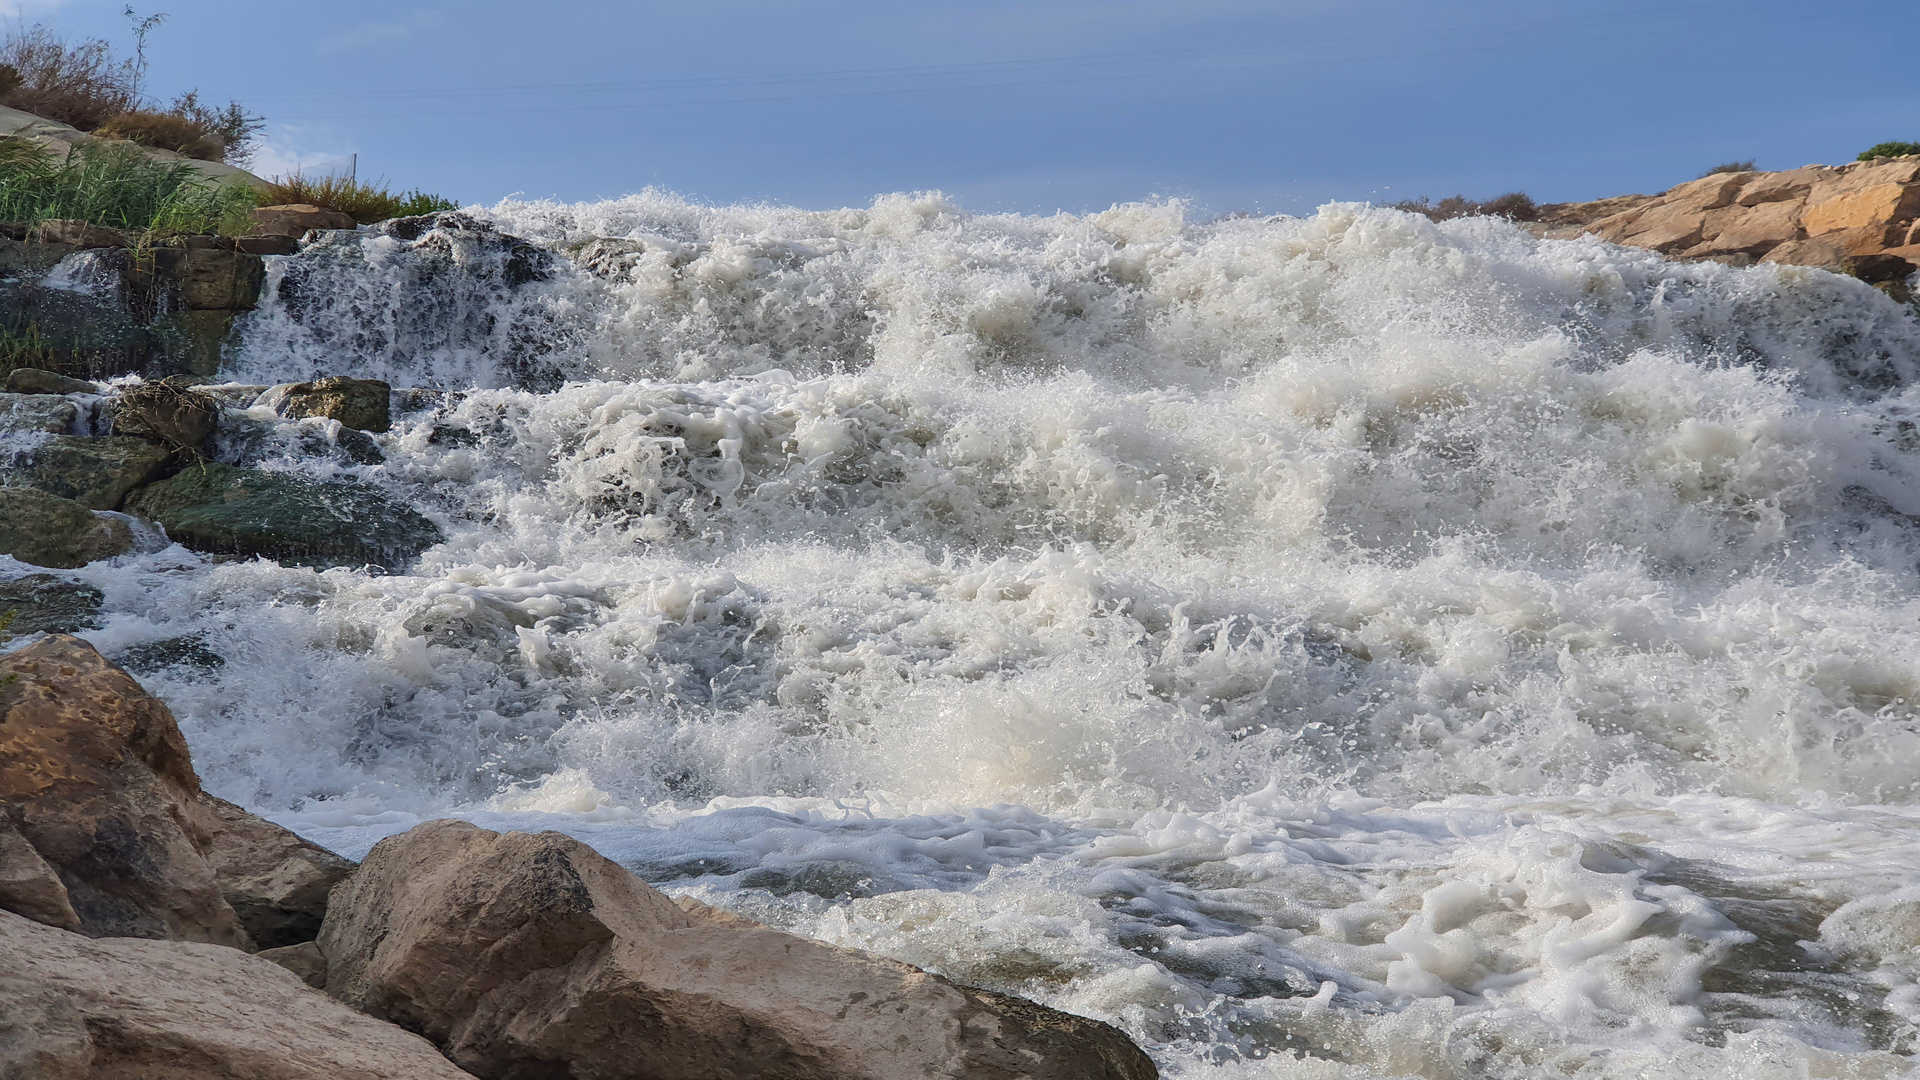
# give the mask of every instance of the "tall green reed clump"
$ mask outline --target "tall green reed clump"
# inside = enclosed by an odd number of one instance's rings
[[[203,232],[239,233],[248,227],[248,213],[257,203],[255,193],[243,185],[218,183],[198,174],[190,164],[151,159],[132,146],[98,145],[75,149],[62,161],[46,149],[25,140],[0,140],[0,220],[29,223],[53,219],[71,219],[158,236]]]

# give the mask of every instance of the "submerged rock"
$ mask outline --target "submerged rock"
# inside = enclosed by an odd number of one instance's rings
[[[319,940],[329,995],[427,1035],[459,1065],[482,1077],[643,1075],[658,1080],[986,1078],[1150,1078],[1157,1074],[1149,1059],[1113,1027],[1007,996],[963,987],[913,967],[678,905],[588,847],[559,833],[494,833],[463,822],[439,821],[382,841],[334,895]]]
[[[130,436],[89,437],[57,435],[44,440],[25,453],[21,462],[0,470],[0,481],[23,484],[75,501],[95,510],[119,510],[129,492],[163,474],[172,456],[167,449],[148,440]]]
[[[97,514],[82,503],[30,488],[0,486],[0,553],[34,565],[60,569],[75,568],[96,560],[123,554],[135,547],[131,529],[124,519]]]
[[[0,431],[38,431],[56,434],[72,432],[79,421],[80,411],[77,405],[63,396],[40,394],[0,393]]]
[[[0,1051],[0,1076],[39,1080],[179,1080],[220,1077],[253,1080],[468,1080],[419,1036],[354,1012],[306,986],[298,976],[267,960],[213,945],[124,939],[96,940],[0,912]]]
[[[390,429],[390,386],[384,381],[331,376],[307,382],[277,385],[266,391],[260,401],[283,416],[291,418],[325,418],[335,420],[349,428],[372,432],[384,432]]]
[[[137,492],[128,502],[128,510],[161,524],[171,538],[197,551],[264,556],[295,565],[329,566],[370,564],[396,568],[443,538],[439,528],[419,513],[396,502],[371,485],[356,481],[319,482],[296,475],[216,464],[192,467]]]
[[[103,597],[100,591],[88,585],[51,574],[28,574],[0,582],[0,618],[4,618],[6,624],[0,630],[0,640],[40,633],[72,633],[98,626]]]
[[[330,429],[324,424],[267,420],[235,410],[227,410],[222,418],[216,444],[215,458],[228,464],[246,466],[274,459],[323,459],[346,465],[377,465],[385,460],[377,443],[363,431],[344,426]]]

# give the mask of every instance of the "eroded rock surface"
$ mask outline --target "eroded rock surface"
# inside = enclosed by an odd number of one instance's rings
[[[100,515],[79,502],[30,488],[0,486],[0,553],[37,566],[68,570],[93,561],[126,553],[134,547],[133,531],[124,519]]]
[[[381,842],[333,895],[318,946],[326,959],[326,991],[348,1004],[427,1035],[463,1068],[486,1078],[560,1075],[675,1080],[950,1078],[1061,1080],[1153,1078],[1154,1066],[1124,1035],[1109,1026],[998,994],[964,988],[910,966],[682,908],[579,842],[559,834],[494,833],[463,822],[441,821]]]

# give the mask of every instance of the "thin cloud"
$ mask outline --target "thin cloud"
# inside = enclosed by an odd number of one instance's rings
[[[371,50],[403,43],[424,32],[438,28],[447,22],[447,14],[443,9],[431,8],[408,13],[392,19],[370,21],[354,25],[318,41],[315,48],[322,53],[335,53]],[[8,0],[0,0],[1,5]]]
[[[351,153],[314,149],[297,126],[269,131],[257,144],[248,170],[261,177],[278,178],[301,174],[310,176],[343,173],[347,171],[351,157]]]

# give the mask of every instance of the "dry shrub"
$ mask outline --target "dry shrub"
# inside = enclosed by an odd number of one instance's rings
[[[1473,201],[1460,194],[1445,198],[1436,203],[1424,197],[1393,204],[1393,208],[1424,215],[1435,221],[1443,221],[1472,216],[1495,216],[1517,221],[1533,221],[1539,218],[1539,208],[1530,196],[1522,192],[1510,192],[1485,201]]]
[[[142,110],[136,110],[116,115],[94,130],[94,134],[104,137],[126,139],[143,146],[167,150],[203,160],[220,161],[226,157],[227,145],[225,140],[188,117],[177,113]]]
[[[405,217],[455,209],[456,205],[450,200],[415,189],[396,195],[383,185],[359,182],[352,178],[333,176],[310,178],[296,174],[273,182],[261,198],[261,205],[307,204],[348,214],[361,224],[370,224],[398,217]]]
[[[138,102],[139,73],[133,61],[116,60],[107,41],[94,39],[71,45],[59,40],[45,25],[13,30],[0,44],[0,63],[12,68],[18,75],[18,85],[0,96],[0,103],[90,131],[113,117],[134,108]]]

